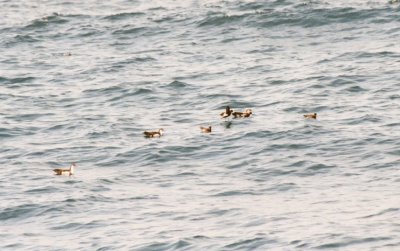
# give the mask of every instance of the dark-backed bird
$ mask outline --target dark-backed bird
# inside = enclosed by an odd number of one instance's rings
[[[232,115],[234,118],[243,117],[250,117],[252,114],[252,110],[248,108],[249,109],[247,109],[243,112],[233,112]]]
[[[53,169],[53,170],[55,173],[55,175],[66,175],[70,176],[74,174],[74,169],[77,165],[74,163],[72,163],[69,168],[70,169]]]
[[[200,126],[201,132],[206,133],[211,133],[212,129],[212,127],[211,126],[207,127]]]
[[[164,133],[164,129],[160,128],[162,129],[160,129],[157,131],[145,131],[144,133],[145,137],[151,138],[154,137],[161,137]]]
[[[310,113],[312,114],[306,114],[304,116],[303,114],[304,118],[309,119],[316,119],[317,117],[317,113]]]
[[[233,111],[228,105],[225,110],[225,111],[220,114],[222,118],[226,118],[230,116],[232,113]]]

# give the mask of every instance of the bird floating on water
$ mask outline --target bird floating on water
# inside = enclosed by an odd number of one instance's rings
[[[226,118],[230,116],[232,114],[233,110],[228,106],[226,106],[226,110],[220,114],[222,118]]]
[[[317,117],[317,113],[313,113],[312,114],[308,114],[302,115],[305,117],[303,118],[310,119],[316,119]]]
[[[206,133],[211,133],[212,129],[212,127],[211,126],[207,127],[200,126],[201,132]]]
[[[165,129],[161,128],[157,131],[145,131],[144,133],[145,137],[151,138],[154,137],[160,137],[164,134],[164,130]]]
[[[53,170],[55,173],[55,175],[66,175],[70,176],[74,174],[74,168],[77,167],[76,163],[72,163],[69,168],[70,169],[53,169]]]
[[[249,109],[247,109],[243,112],[232,112],[232,114],[234,118],[243,117],[250,117],[252,114],[252,110],[248,108]]]

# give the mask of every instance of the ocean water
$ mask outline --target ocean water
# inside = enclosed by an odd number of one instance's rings
[[[195,1],[96,0],[80,1],[1,1],[0,18],[0,250],[315,250],[400,250],[400,2],[380,1],[213,0]],[[228,104],[235,110],[253,109],[253,116],[247,119],[222,119],[218,116]],[[72,161],[77,163],[76,173],[71,177],[53,175],[52,169],[69,166]],[[165,128],[164,137],[149,139],[143,137],[143,130],[155,130]],[[318,120],[305,120],[302,114],[318,112]],[[200,133],[199,125],[213,127],[212,134]]]

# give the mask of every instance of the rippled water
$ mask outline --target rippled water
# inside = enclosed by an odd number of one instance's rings
[[[152,1],[134,0],[98,1],[1,1],[0,29],[0,163],[0,250],[400,250],[400,244],[400,118],[400,5],[386,1],[303,1],[287,0],[265,1]],[[255,115],[249,119],[221,120],[219,115],[227,104],[239,110],[251,107]],[[52,169],[66,166],[75,161],[79,165],[73,177],[53,176]],[[143,138],[143,130],[155,130],[162,126],[166,133],[162,138]],[[213,125],[213,134],[201,134],[198,126]],[[318,120],[304,120],[302,114],[317,111]]]

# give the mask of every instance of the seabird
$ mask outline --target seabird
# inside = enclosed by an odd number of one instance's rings
[[[55,175],[68,175],[70,176],[74,174],[74,169],[77,165],[74,163],[72,163],[69,168],[70,169],[53,169],[53,170],[55,173]]]
[[[227,106],[225,111],[220,114],[222,118],[226,118],[230,116],[232,114],[233,110],[228,106]]]
[[[316,119],[317,117],[317,113],[313,113],[312,114],[308,114],[302,115],[305,117],[303,118],[312,119]]]
[[[206,133],[211,133],[212,129],[212,127],[211,126],[207,127],[200,126],[201,132]]]
[[[252,110],[248,108],[249,109],[247,109],[243,112],[233,112],[232,114],[234,118],[241,117],[250,117],[252,114]]]
[[[161,137],[163,135],[164,131],[164,129],[160,128],[162,129],[160,129],[157,131],[145,131],[144,133],[145,137],[151,138],[154,137]]]

